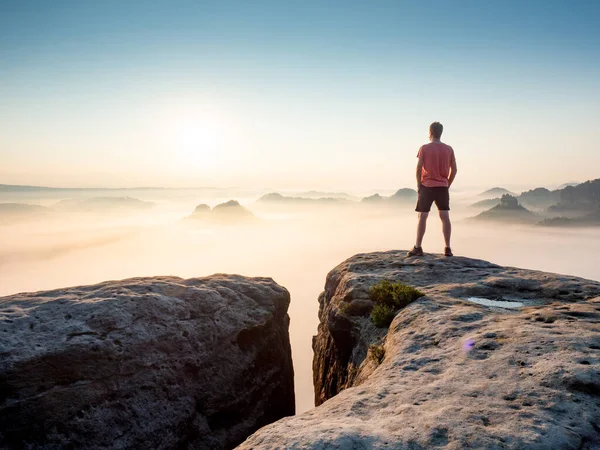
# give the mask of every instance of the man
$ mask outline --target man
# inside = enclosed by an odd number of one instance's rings
[[[416,210],[419,214],[417,232],[416,243],[413,249],[409,251],[407,256],[423,256],[422,242],[426,229],[426,223],[433,201],[436,204],[443,227],[443,234],[445,242],[444,256],[453,256],[450,245],[451,225],[449,214],[449,188],[452,184],[457,173],[457,166],[453,148],[440,141],[443,130],[442,124],[434,121],[429,128],[429,137],[431,142],[422,146],[417,153],[418,160],[416,174],[418,190],[418,198]]]

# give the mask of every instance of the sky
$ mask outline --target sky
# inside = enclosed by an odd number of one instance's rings
[[[130,187],[137,186],[356,189],[413,187],[417,148],[427,141],[429,123],[440,120],[445,126],[442,140],[453,146],[460,169],[455,186],[553,186],[600,177],[600,27],[600,1],[534,1],[311,1],[65,1],[2,0],[0,10],[0,183],[71,187]]]

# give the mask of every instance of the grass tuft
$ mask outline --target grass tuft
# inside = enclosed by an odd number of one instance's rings
[[[399,281],[397,282],[391,282],[387,280],[382,280],[371,287],[370,292],[370,298],[375,304],[371,314],[371,318],[374,324],[379,327],[388,327],[398,310],[406,306],[415,300],[424,295],[420,290]]]
[[[381,328],[389,326],[393,320],[395,316],[395,311],[387,305],[380,304],[376,304],[373,308],[371,315],[371,320],[376,326]]]
[[[370,358],[378,364],[382,363],[385,357],[385,349],[383,345],[378,345],[374,344],[369,347],[369,354]]]

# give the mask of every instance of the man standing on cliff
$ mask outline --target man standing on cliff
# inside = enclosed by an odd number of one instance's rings
[[[422,242],[426,229],[426,223],[433,201],[436,204],[442,224],[445,243],[444,256],[453,256],[450,245],[451,225],[449,214],[449,189],[455,178],[457,171],[456,159],[452,147],[440,141],[443,130],[442,124],[434,121],[429,128],[429,137],[431,142],[422,146],[417,153],[418,160],[416,174],[418,190],[418,199],[416,209],[418,213],[418,222],[416,243],[413,249],[408,252],[407,256],[423,256]]]

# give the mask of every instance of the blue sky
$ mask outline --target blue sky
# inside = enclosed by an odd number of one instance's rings
[[[5,1],[0,4],[0,175],[6,183],[60,185],[129,186],[138,184],[185,186],[213,184],[220,185],[301,187],[394,186],[411,185],[415,150],[425,141],[429,122],[440,119],[446,126],[444,139],[455,147],[462,170],[458,182],[468,185],[523,183],[549,185],[597,177],[600,100],[600,2],[520,1],[323,2],[243,1],[109,2],[61,1]],[[494,176],[485,173],[485,167],[493,167]]]

